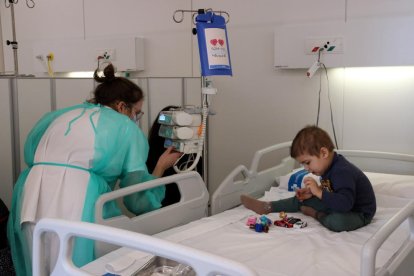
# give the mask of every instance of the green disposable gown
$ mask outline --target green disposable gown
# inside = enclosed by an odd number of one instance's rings
[[[24,157],[27,167],[20,175],[14,188],[11,212],[8,223],[8,237],[12,252],[13,261],[18,275],[31,275],[31,260],[25,235],[22,231],[22,223],[27,222],[35,223],[44,217],[94,222],[95,202],[100,195],[113,190],[116,183],[120,179],[120,188],[150,180],[154,178],[148,171],[146,165],[148,150],[147,138],[132,120],[108,107],[87,103],[79,105],[51,112],[42,117],[28,135],[24,150]],[[131,195],[123,200],[129,210],[136,214],[144,213],[161,207],[161,202],[165,195],[165,187],[162,186]],[[79,267],[95,259],[94,252],[94,241],[77,237],[74,248],[73,261]],[[120,215],[120,211],[115,202],[109,202],[104,207],[104,218]]]

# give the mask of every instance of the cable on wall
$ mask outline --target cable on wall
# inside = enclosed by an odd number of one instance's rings
[[[325,64],[319,61],[318,61],[320,66],[324,69],[325,74],[327,82],[327,94],[329,103],[330,115],[331,124],[335,143],[337,149],[339,149],[337,140],[336,135],[336,129],[335,131],[333,112],[331,100],[330,95],[330,85],[327,68],[326,68]],[[320,85],[318,93],[318,106],[317,115],[316,126],[320,125],[319,124],[320,108],[321,101],[322,81],[322,74],[320,74]]]
[[[330,96],[330,88],[328,74],[327,69],[325,65],[321,60],[321,55],[323,51],[327,48],[327,45],[323,45],[325,46],[318,49],[317,56],[318,54],[317,59],[314,63],[308,70],[306,74],[308,78],[312,78],[317,72],[320,68],[323,68],[324,70],[327,81],[327,92],[329,103],[330,112],[330,116],[332,127],[336,148],[338,148],[338,146],[334,124],[333,114],[331,101]],[[319,77],[319,81],[318,102],[317,109],[316,126],[319,126],[320,109],[321,105],[322,80],[322,74],[320,74]]]

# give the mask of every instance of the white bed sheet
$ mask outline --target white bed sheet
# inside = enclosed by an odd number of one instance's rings
[[[308,223],[308,227],[301,229],[290,229],[272,226],[267,233],[257,233],[248,228],[245,224],[248,217],[255,214],[241,206],[214,216],[205,218],[158,234],[159,237],[244,263],[263,276],[274,275],[360,275],[360,254],[363,244],[389,219],[399,210],[414,198],[410,196],[414,189],[414,176],[402,176],[373,173],[366,173],[373,183],[377,198],[377,212],[371,224],[355,231],[338,233],[332,232],[323,227],[315,220],[300,213],[289,213],[288,215],[300,218]],[[129,275],[153,256],[125,248],[121,248],[84,267],[87,271],[101,276],[106,272],[105,265],[116,263],[127,258],[135,261],[132,266],[122,271],[121,275]],[[379,249],[377,256],[376,267],[382,266],[396,251],[409,236],[408,223],[404,222]],[[292,192],[277,188],[273,188],[264,195],[264,200],[275,200],[292,196]],[[278,219],[278,213],[272,213],[267,216],[273,220]]]

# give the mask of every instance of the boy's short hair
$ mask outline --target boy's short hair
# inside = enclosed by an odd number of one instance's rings
[[[322,129],[316,126],[307,126],[300,130],[297,134],[293,140],[290,150],[290,154],[293,159],[301,155],[306,154],[313,156],[319,156],[321,147],[326,147],[331,153],[335,147],[328,133]]]

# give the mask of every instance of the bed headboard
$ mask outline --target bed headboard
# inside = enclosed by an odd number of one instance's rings
[[[413,175],[414,173],[414,155],[403,154],[399,153],[380,152],[374,151],[352,150],[337,150],[338,153],[344,156],[351,162],[357,166],[362,170],[368,172],[390,173],[394,174]]]

